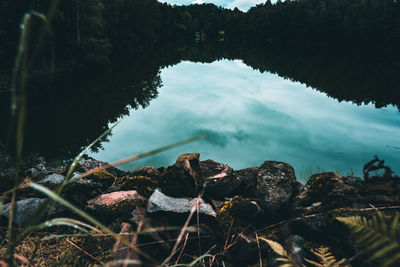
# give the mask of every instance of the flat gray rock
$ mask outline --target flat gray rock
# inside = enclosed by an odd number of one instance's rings
[[[160,211],[180,213],[189,213],[192,208],[196,206],[197,198],[175,198],[167,196],[157,189],[156,189],[149,199],[148,203],[147,212],[151,213]],[[212,209],[211,205],[207,203],[200,199],[198,207],[199,207],[199,213],[211,216],[216,217],[216,212]]]
[[[24,226],[28,221],[35,210],[40,204],[43,200],[44,199],[36,198],[29,198],[21,200],[20,200],[16,202],[16,211],[15,218],[14,222],[19,226]],[[10,208],[11,204],[9,203],[2,206],[3,210],[2,215],[8,218],[9,218],[10,212]]]

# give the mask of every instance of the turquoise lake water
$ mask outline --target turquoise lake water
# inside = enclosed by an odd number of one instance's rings
[[[181,153],[198,152],[201,160],[212,159],[229,165],[236,169],[259,166],[266,160],[284,161],[292,165],[295,169],[298,180],[305,181],[311,174],[322,171],[334,171],[346,175],[354,175],[361,176],[364,164],[376,155],[396,172],[400,174],[400,112],[394,105],[378,109],[372,104],[358,106],[350,102],[341,102],[303,84],[288,80],[271,73],[262,73],[247,66],[240,61],[222,60],[207,64],[186,62],[160,70],[163,85],[159,90],[159,94],[146,109],[132,110],[113,131],[108,143],[103,143],[104,150],[89,154],[97,159],[110,162],[133,155],[145,152],[204,133],[208,138],[121,166],[125,170],[138,168],[147,165],[158,167],[172,165]]]

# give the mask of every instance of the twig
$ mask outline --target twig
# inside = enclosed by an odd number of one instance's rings
[[[260,267],[262,267],[262,263],[261,250],[258,238],[258,235],[256,231],[255,232],[256,240],[257,244],[259,257],[259,261]]]
[[[230,227],[229,227],[226,239],[224,246],[224,251],[226,249],[230,233],[232,227],[234,222],[234,219],[232,219],[231,222]]]
[[[183,246],[179,255],[175,263],[175,265],[178,264],[179,261],[186,246],[189,234],[190,233],[186,233],[185,240]]]
[[[308,218],[315,217],[323,215],[323,213],[314,213],[316,214],[312,214],[299,217],[290,219],[283,221],[279,222],[275,224],[270,225],[257,230],[258,231],[260,231],[272,228],[289,222],[300,220],[306,218]],[[372,208],[356,209],[350,209],[345,211],[351,211],[366,212],[375,210],[376,211],[380,210],[393,209],[400,209],[400,205],[398,206],[392,206],[376,207]],[[326,212],[334,212],[342,210],[344,208],[339,208],[335,209],[329,210]]]
[[[78,246],[74,243],[68,239],[66,239],[66,241],[76,248],[83,253],[97,262],[103,265],[105,264],[103,262],[99,260],[95,257],[89,253]]]

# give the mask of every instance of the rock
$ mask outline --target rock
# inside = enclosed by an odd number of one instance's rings
[[[239,176],[237,176],[231,167],[225,164],[219,163],[212,160],[207,160],[205,161],[201,161],[200,164],[202,179],[205,183],[205,194],[211,198],[218,200],[222,200],[226,197],[230,197],[232,192],[239,187],[241,181],[240,180]]]
[[[102,162],[90,157],[86,155],[84,155],[80,161],[78,163],[76,169],[75,167],[75,171],[82,173],[84,173],[96,168],[100,167],[104,165],[106,165],[109,163]],[[110,166],[105,171],[115,176],[122,176],[126,173],[114,167]]]
[[[32,180],[36,180],[41,178],[49,174],[50,172],[51,171],[47,170],[44,164],[45,163],[40,163],[38,164],[32,168],[31,168],[26,171],[25,172],[25,176],[27,176],[31,178]]]
[[[101,215],[114,215],[118,214],[118,216],[128,218],[131,216],[131,211],[135,209],[135,207],[139,205],[144,206],[146,205],[146,200],[134,190],[129,191],[120,191],[101,195],[91,200],[87,201],[86,209],[90,210],[95,213]]]
[[[156,189],[149,199],[148,203],[147,212],[152,213],[160,211],[179,213],[187,213],[191,212],[192,208],[195,207],[198,200],[197,198],[189,199],[191,198],[175,198],[167,196],[157,189]],[[217,217],[215,212],[210,204],[204,202],[201,198],[198,205],[200,215],[201,214],[210,215],[208,216]]]
[[[256,201],[246,198],[240,196],[236,196],[228,201],[226,201],[221,205],[217,211],[217,219],[220,228],[220,232],[224,235],[229,234],[228,232],[239,234],[250,225],[255,223],[258,216],[262,215],[263,211]]]
[[[298,235],[291,235],[285,240],[286,250],[290,257],[292,261],[296,262],[296,266],[304,266],[304,259],[306,255],[306,253],[303,248],[305,243],[305,239]]]
[[[144,176],[152,179],[158,181],[160,177],[161,173],[158,169],[152,166],[145,166],[133,172],[128,172],[128,175],[132,177],[137,176]]]
[[[355,190],[362,185],[362,180],[357,177],[344,177],[339,174],[331,172],[326,172],[312,175],[297,198],[300,200],[301,205],[315,207],[314,211],[321,209],[328,209],[349,206],[351,207],[353,203],[360,202],[361,198],[355,194]],[[317,203],[320,202],[320,205],[313,205],[313,203]]]
[[[100,175],[98,176],[90,176],[76,180],[76,181],[66,186],[61,193],[62,197],[72,202],[76,205],[83,208],[85,207],[85,204],[88,200],[100,195],[113,183],[114,176],[105,175],[105,176]],[[94,179],[88,179],[92,177]]]
[[[120,190],[135,190],[139,192],[139,194],[147,198],[149,198],[154,191],[158,184],[157,180],[155,180],[152,178],[145,176],[125,176],[118,180],[118,182]]]
[[[65,177],[65,176],[55,173],[53,173],[38,181],[37,183],[47,185],[59,185],[64,181]]]
[[[254,197],[254,194],[257,188],[257,173],[259,169],[258,167],[252,167],[254,168],[249,168],[236,171],[236,175],[239,176],[239,180],[241,181],[239,186],[235,191],[235,195],[240,195],[244,197]]]
[[[28,223],[31,216],[35,210],[40,204],[45,199],[37,198],[28,198],[22,200],[16,201],[16,209],[15,218],[14,220],[15,224],[19,226],[23,226],[27,223]],[[3,210],[2,215],[8,218],[9,218],[10,210],[11,203],[9,203],[2,206]]]
[[[266,161],[257,169],[257,186],[254,194],[263,209],[267,211],[270,215],[274,216],[278,214],[283,215],[284,211],[288,209],[297,192],[297,183],[294,169],[289,164],[282,162],[270,161]]]
[[[159,186],[162,192],[167,195],[173,197],[197,197],[197,195],[200,191],[200,187],[202,186],[201,175],[201,171],[199,163],[199,153],[192,153],[190,154],[184,154],[179,156],[176,162],[173,166],[168,167],[161,175],[160,179]]]

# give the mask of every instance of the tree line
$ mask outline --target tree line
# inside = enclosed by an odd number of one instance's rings
[[[204,40],[213,41],[219,40],[223,31],[224,40],[238,46],[262,49],[268,49],[272,46],[303,47],[326,47],[329,54],[329,49],[348,49],[361,50],[375,56],[399,54],[400,40],[400,3],[396,0],[303,0],[278,2],[274,5],[269,1],[252,8],[246,14],[237,9],[231,10],[209,4],[182,6],[173,6],[153,0],[60,0],[60,4],[51,27],[51,31],[37,59],[38,64],[46,65],[55,60],[58,67],[73,67],[82,66],[94,69],[114,63],[119,63],[123,59],[134,59],[137,55],[149,50],[156,54],[165,44],[182,45],[193,42],[196,32],[201,33]],[[47,13],[52,0],[12,0],[0,2],[0,54],[10,61],[3,61],[3,65],[12,61],[19,34],[19,24],[24,13],[31,10]]]

